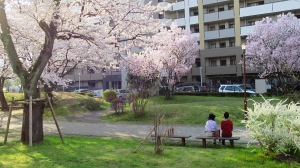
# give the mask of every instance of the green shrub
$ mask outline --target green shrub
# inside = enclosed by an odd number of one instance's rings
[[[90,97],[92,97],[94,96],[93,93],[89,92],[87,92],[85,93],[83,94]]]
[[[80,105],[85,106],[87,109],[92,111],[93,110],[99,110],[99,108],[102,104],[102,102],[93,98],[87,98],[89,99],[84,99],[80,100]]]
[[[290,102],[300,102],[300,92],[298,92],[294,91],[296,92],[292,92],[285,95],[285,96],[288,100]]]
[[[105,101],[110,102],[114,101],[113,100],[117,98],[117,94],[116,91],[112,90],[105,90],[103,93],[103,97]]]

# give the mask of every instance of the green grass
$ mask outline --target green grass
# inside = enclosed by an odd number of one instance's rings
[[[243,168],[253,167],[258,168],[265,168],[270,167],[274,168],[297,167],[295,164],[291,165],[273,160],[271,156],[267,156],[263,155],[260,149],[251,147],[250,148],[238,147],[234,148],[218,147],[200,148],[200,143],[189,144],[185,148],[172,143],[165,147],[164,153],[161,155],[154,154],[154,146],[152,142],[148,141],[141,146],[137,153],[133,153],[140,143],[142,139],[105,138],[107,137],[64,137],[66,143],[62,144],[59,137],[53,136],[46,136],[44,142],[34,145],[30,147],[19,142],[11,142],[6,146],[0,146],[0,167],[11,168],[60,168],[66,167],[71,168],[81,168],[106,167],[110,168],[155,167],[170,167],[174,168],[191,167],[211,167],[234,168],[234,167]]]
[[[24,99],[24,94],[22,93],[4,93],[4,95],[8,103],[9,103],[9,100],[10,102],[13,96],[14,98],[14,100],[19,100]]]
[[[165,113],[164,122],[175,124],[186,125],[204,125],[206,121],[209,114],[212,113],[216,115],[216,122],[220,123],[223,118],[223,115],[226,111],[230,113],[230,118],[236,126],[244,125],[240,121],[244,119],[243,106],[244,102],[244,98],[238,97],[220,97],[198,96],[175,96],[173,100],[165,100],[164,96],[158,96],[150,99],[147,107],[145,116],[139,116],[134,114],[132,110],[128,106],[125,110],[125,114],[121,114],[117,115],[113,113],[109,113],[106,115],[101,117],[101,121],[112,122],[127,122],[148,123],[152,123],[155,115],[155,111],[161,113]],[[248,99],[253,99],[256,101],[263,101],[263,97],[252,97]],[[248,107],[253,107],[253,102],[248,100]]]

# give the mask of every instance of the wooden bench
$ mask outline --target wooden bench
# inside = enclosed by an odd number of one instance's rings
[[[202,139],[202,145],[205,149],[206,145],[206,139],[210,139],[225,140],[229,140],[230,142],[230,147],[233,148],[234,146],[234,140],[238,140],[241,138],[239,137],[217,137],[219,138],[213,137],[203,136],[199,136],[195,138],[198,139]]]
[[[181,138],[182,144],[182,146],[185,146],[186,145],[185,140],[186,138],[190,138],[191,136],[192,135],[185,136],[187,135],[168,135],[170,136],[164,135],[158,135],[159,140],[161,137],[168,138]],[[155,137],[154,133],[153,135],[152,133],[151,137]]]

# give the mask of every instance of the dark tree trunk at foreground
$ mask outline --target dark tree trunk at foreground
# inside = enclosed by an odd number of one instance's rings
[[[0,96],[1,106],[1,110],[4,111],[8,111],[9,109],[7,102],[5,98],[3,90],[1,88],[0,92]]]
[[[43,128],[43,118],[44,106],[44,102],[42,101],[34,101],[36,102],[32,104],[32,143],[35,143],[43,141],[44,137]],[[28,145],[29,141],[29,104],[25,104],[24,106],[23,115],[23,122],[21,136],[21,141],[27,143]]]
[[[5,98],[3,90],[5,79],[4,77],[0,77],[0,94],[1,108],[2,111],[8,111],[9,109],[7,102],[7,100]]]

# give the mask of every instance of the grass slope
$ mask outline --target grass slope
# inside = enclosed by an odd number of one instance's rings
[[[110,113],[102,117],[101,116],[101,120],[109,122],[128,122],[149,123],[153,122],[153,119],[156,113],[165,113],[164,123],[165,122],[173,124],[192,125],[204,125],[206,121],[209,114],[212,113],[216,115],[216,122],[220,123],[223,118],[223,115],[226,111],[230,113],[230,118],[236,126],[241,125],[241,121],[244,117],[243,107],[244,99],[240,97],[221,97],[199,96],[175,96],[173,100],[165,100],[164,96],[158,96],[150,99],[147,107],[145,116],[141,116],[135,115],[129,107],[125,108],[125,114],[117,115],[113,113]],[[261,97],[250,97],[256,101],[261,101],[264,99]],[[248,107],[253,107],[253,102],[249,100],[248,103]]]

